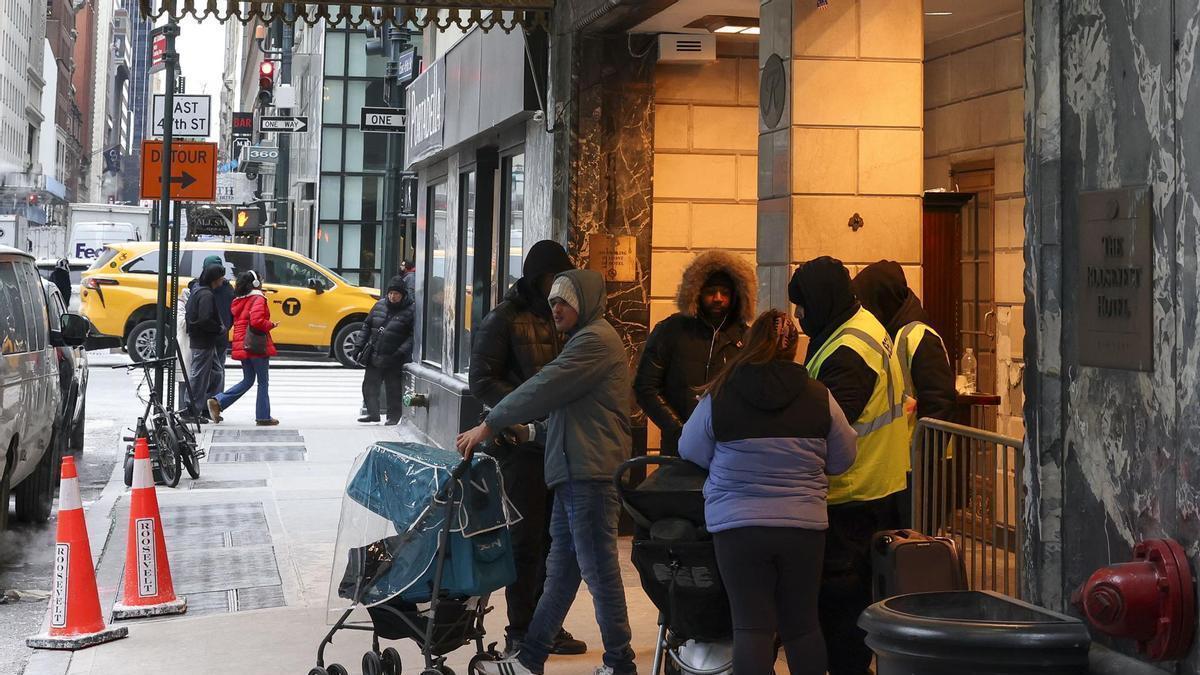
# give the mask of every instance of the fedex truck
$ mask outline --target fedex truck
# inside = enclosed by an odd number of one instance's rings
[[[67,257],[77,259],[94,260],[99,256],[105,244],[149,240],[151,232],[151,212],[150,207],[107,204],[95,204],[81,203],[69,205],[69,231]]]

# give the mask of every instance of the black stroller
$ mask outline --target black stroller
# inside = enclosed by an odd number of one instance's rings
[[[345,491],[334,561],[345,565],[343,574],[332,576],[329,606],[333,626],[318,647],[317,664],[308,675],[349,675],[341,664],[325,666],[324,651],[339,630],[371,631],[373,648],[362,657],[363,675],[401,675],[400,653],[392,646],[381,650],[380,640],[413,639],[421,648],[423,659],[420,675],[455,675],[446,664],[446,655],[473,642],[476,651],[468,670],[475,674],[478,662],[500,657],[492,645],[484,649],[484,617],[491,611],[488,594],[511,583],[516,578],[509,528],[519,518],[507,500],[498,465],[492,457],[478,452],[470,459],[462,459],[454,452],[412,443],[379,442],[358,457]]]
[[[625,510],[635,524],[632,561],[640,576],[642,587],[659,611],[659,627],[650,675],[722,675],[732,672],[732,632],[730,606],[718,571],[713,541],[705,528],[703,487],[707,474],[697,466],[677,457],[645,456],[626,461],[617,471],[614,480]],[[632,469],[658,464],[657,470],[633,489],[625,479]]]

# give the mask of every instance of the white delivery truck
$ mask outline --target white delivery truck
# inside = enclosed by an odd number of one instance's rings
[[[81,203],[69,205],[69,217],[68,258],[92,260],[98,258],[105,244],[132,241],[142,241],[150,239],[150,207],[107,204],[95,204]]]
[[[15,248],[22,249],[26,248],[26,232],[28,225],[26,218],[22,215],[16,214],[4,214],[0,216],[0,245],[9,246]]]

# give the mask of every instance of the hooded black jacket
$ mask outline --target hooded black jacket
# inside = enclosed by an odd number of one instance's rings
[[[192,349],[208,349],[224,346],[227,342],[227,333],[232,324],[223,322],[216,293],[211,284],[221,272],[216,268],[205,269],[196,283],[185,307],[185,319]]]
[[[469,385],[472,395],[490,408],[531,377],[559,354],[563,341],[554,326],[548,303],[532,288],[528,278],[522,277],[510,288],[503,300],[483,319],[473,340],[471,361],[469,369]]]
[[[637,402],[662,432],[662,452],[676,455],[681,429],[698,404],[700,394],[708,383],[741,348],[747,326],[755,317],[755,297],[757,286],[753,269],[742,257],[723,251],[709,251],[698,256],[685,270],[677,295],[678,312],[659,323],[649,335],[639,362],[634,384]],[[699,314],[699,295],[706,281],[718,271],[728,275],[733,281],[733,302],[724,324],[715,327]]]
[[[370,362],[364,365],[380,369],[391,369],[401,367],[412,360],[414,317],[414,303],[410,295],[405,294],[402,300],[394,305],[384,297],[375,304],[364,323],[363,328],[357,340],[366,349],[371,349]]]
[[[930,325],[930,320],[919,299],[908,286],[901,265],[892,261],[879,261],[863,269],[855,278],[853,284],[855,292],[865,308],[877,317],[895,341],[902,328],[914,322]],[[917,418],[931,418],[949,421],[953,419],[956,400],[955,378],[943,341],[927,332],[915,350],[911,367],[911,375],[917,401]]]
[[[815,356],[838,328],[852,317],[862,307],[853,292],[849,273],[841,261],[827,256],[818,258],[801,265],[794,273],[788,285],[789,300],[805,310],[800,325],[810,340],[806,358],[806,363]],[[878,374],[850,347],[840,347],[823,362],[818,379],[827,387],[852,424],[858,421],[867,405],[874,390]]]

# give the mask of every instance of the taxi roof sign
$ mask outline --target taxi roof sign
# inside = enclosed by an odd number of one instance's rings
[[[172,157],[169,198],[184,201],[215,201],[217,192],[217,167],[218,147],[217,143],[173,141],[171,152]],[[143,140],[141,157],[141,199],[163,199],[162,179],[163,141]]]

